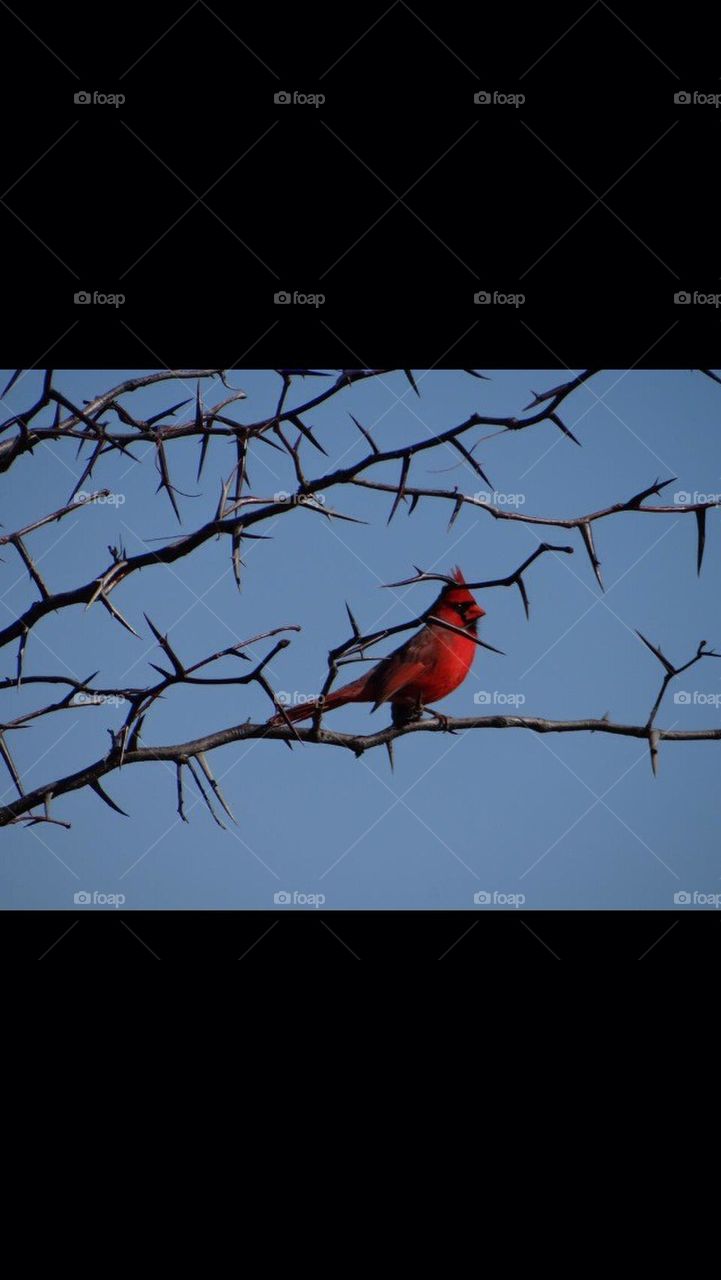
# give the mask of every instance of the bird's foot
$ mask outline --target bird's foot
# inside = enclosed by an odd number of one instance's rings
[[[433,708],[426,707],[425,709],[430,715],[430,716],[438,721],[441,727],[442,731],[455,734],[456,730],[450,727],[449,722],[449,717]]]

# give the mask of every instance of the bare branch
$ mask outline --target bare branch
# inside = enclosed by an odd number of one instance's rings
[[[529,604],[523,577],[524,571],[542,555],[548,552],[573,554],[573,548],[569,546],[541,543],[534,551],[516,570],[504,577],[464,583],[469,590],[488,589],[498,587],[518,586],[527,618],[529,617]],[[451,586],[455,585],[455,579],[448,575],[426,572],[416,567],[416,576],[411,578],[384,585],[389,588],[411,585],[427,581],[437,581]]]
[[[659,733],[654,727],[654,721],[668,687],[674,677],[687,670],[697,662],[706,657],[721,657],[721,655],[712,650],[706,649],[706,641],[701,641],[694,656],[680,667],[676,667],[668,660],[659,647],[655,646],[637,630],[637,635],[663,666],[665,673],[660,689],[649,715],[646,727],[649,741],[652,769],[655,777],[658,770],[658,744],[660,740]]]
[[[616,723],[606,719],[552,720],[539,717],[496,715],[484,717],[450,718],[414,721],[401,727],[388,726],[370,735],[347,734],[325,729],[291,727],[301,742],[337,747],[349,750],[357,756],[411,733],[519,728],[539,733],[602,733],[648,740],[648,726]],[[202,752],[208,752],[237,742],[255,739],[287,740],[287,726],[243,723],[177,745],[140,748],[126,751],[122,764],[127,765],[165,761],[185,763]],[[82,788],[120,767],[119,753],[111,753],[71,775],[40,787],[6,806],[0,807],[0,826],[7,825],[42,802],[48,793],[59,796]],[[694,730],[657,729],[657,741],[686,742],[721,740],[721,727]]]

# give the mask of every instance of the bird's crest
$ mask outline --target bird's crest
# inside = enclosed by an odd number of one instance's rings
[[[468,606],[472,606],[472,612],[463,614],[464,620],[473,620],[483,616],[485,612],[468,589],[460,567],[456,566],[451,570],[451,575],[454,585],[448,584],[439,598],[439,602],[453,606],[464,606],[467,610]]]

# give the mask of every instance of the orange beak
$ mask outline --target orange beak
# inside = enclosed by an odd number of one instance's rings
[[[475,620],[485,615],[486,611],[481,606],[474,602],[468,609],[466,613],[466,618],[469,620]]]

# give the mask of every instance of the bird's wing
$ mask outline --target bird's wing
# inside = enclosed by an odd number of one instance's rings
[[[406,659],[390,666],[383,674],[383,678],[378,691],[378,696],[371,710],[375,710],[385,702],[390,700],[405,687],[414,683],[426,670],[426,664],[419,661],[413,662]]]

